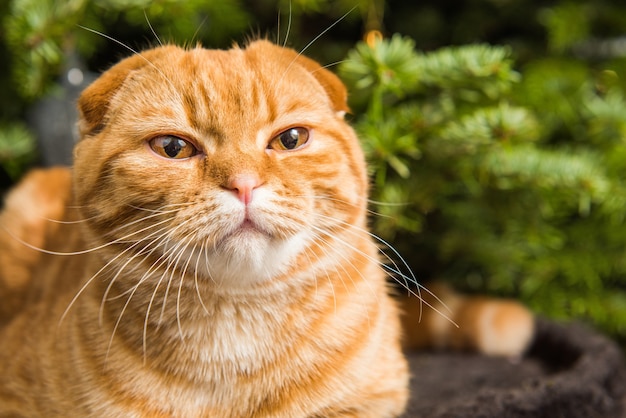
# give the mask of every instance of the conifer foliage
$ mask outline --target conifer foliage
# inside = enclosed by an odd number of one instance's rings
[[[523,72],[516,71],[510,47],[482,45],[447,47],[427,53],[417,51],[413,40],[399,35],[356,45],[338,70],[355,92],[353,99],[356,128],[362,137],[373,171],[374,232],[397,244],[425,279],[446,278],[465,288],[518,296],[540,313],[559,318],[573,317],[586,318],[614,333],[623,335],[626,315],[626,226],[624,222],[626,192],[623,173],[626,169],[626,103],[622,89],[616,85],[597,86],[602,80],[587,76],[574,89],[569,83],[576,83],[552,64],[536,63]]]

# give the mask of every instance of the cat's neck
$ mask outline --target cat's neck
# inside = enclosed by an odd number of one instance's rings
[[[192,275],[173,274],[158,284],[154,281],[129,291],[128,276],[114,282],[100,281],[94,283],[84,301],[81,316],[93,324],[94,316],[100,318],[100,342],[95,345],[101,353],[105,351],[106,363],[113,363],[120,352],[126,363],[129,357],[150,368],[166,367],[188,375],[190,379],[206,378],[208,368],[218,377],[224,370],[251,369],[273,361],[293,343],[304,338],[303,333],[320,312],[314,308],[336,302],[337,292],[331,282],[296,278],[292,281],[282,280],[246,288],[221,286],[212,282],[197,282]],[[193,368],[187,367],[188,362],[196,364]]]

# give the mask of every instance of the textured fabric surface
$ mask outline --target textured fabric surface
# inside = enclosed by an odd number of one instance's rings
[[[570,418],[585,417],[620,418],[626,416],[624,399],[626,392],[626,371],[622,352],[616,344],[602,335],[579,324],[560,324],[544,320],[538,320],[535,340],[527,355],[515,362],[507,359],[493,358],[467,353],[408,353],[412,374],[411,389],[412,397],[405,417],[442,418],[470,418],[474,417],[489,418],[542,418]]]

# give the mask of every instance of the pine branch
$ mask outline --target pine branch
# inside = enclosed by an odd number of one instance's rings
[[[13,125],[0,126],[0,163],[8,174],[14,179],[18,178],[30,162],[34,159],[35,147],[35,140],[28,130],[22,124],[11,124]]]

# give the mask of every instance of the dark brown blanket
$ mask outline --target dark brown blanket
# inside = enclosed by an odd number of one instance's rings
[[[411,388],[412,398],[405,417],[445,418],[519,418],[523,417],[534,418],[620,418],[625,416],[626,370],[622,352],[615,343],[596,332],[578,324],[559,324],[544,320],[538,320],[535,341],[528,354],[518,362],[466,353],[409,353],[412,375]]]

